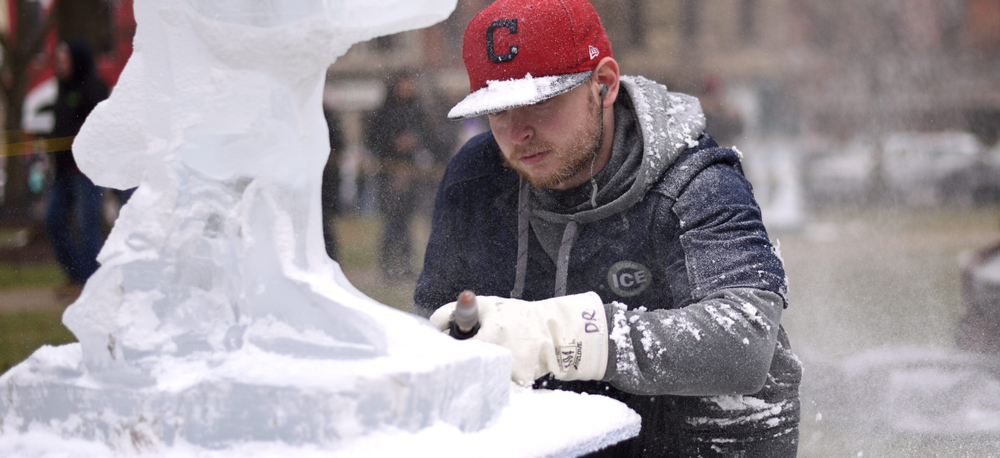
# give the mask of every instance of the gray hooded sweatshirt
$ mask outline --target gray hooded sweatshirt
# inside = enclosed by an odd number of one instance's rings
[[[705,120],[697,100],[644,78],[623,76],[614,109],[615,125],[611,162],[594,176],[592,182],[564,192],[535,189],[500,165],[499,148],[490,136],[476,137],[454,158],[438,190],[433,229],[416,293],[416,312],[426,314],[455,298],[462,289],[473,288],[478,294],[519,297],[531,300],[595,290],[605,301],[610,334],[608,366],[603,381],[566,382],[542,379],[543,386],[603,394],[620,399],[643,416],[643,428],[637,443],[642,450],[673,449],[679,457],[702,446],[734,447],[744,439],[756,442],[774,440],[793,445],[799,417],[798,386],[802,371],[779,324],[787,288],[782,264],[760,221],[760,213],[740,168],[738,155],[733,149],[719,148],[704,134]],[[616,291],[609,277],[622,264],[643,264],[653,279],[642,292]]]
[[[711,396],[703,399],[722,411],[733,406],[744,416],[725,415],[721,420],[708,415],[690,421],[750,423],[755,418],[787,426],[798,422],[798,399],[787,399],[788,389],[797,394],[799,368],[778,321],[785,306],[785,284],[776,291],[734,287],[719,290],[684,308],[664,310],[631,309],[618,301],[606,305],[610,334],[610,355],[605,381],[630,393]],[[645,78],[622,76],[624,103],[615,103],[615,130],[611,161],[588,183],[568,192],[533,188],[522,179],[519,198],[519,259],[524,259],[520,247],[527,247],[524,220],[556,267],[555,296],[565,295],[570,255],[580,226],[594,223],[621,213],[637,204],[657,185],[682,153],[697,146],[706,123],[698,100],[685,94],[667,92],[666,87]],[[759,393],[769,380],[786,388],[783,396],[742,397]],[[512,294],[516,298],[523,280],[518,279]],[[523,263],[518,263],[517,276],[524,276]],[[777,361],[772,361],[775,353],[782,353]]]

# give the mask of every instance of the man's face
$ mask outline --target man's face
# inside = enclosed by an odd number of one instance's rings
[[[589,85],[585,83],[572,90],[546,100],[538,104],[512,109],[489,115],[490,127],[500,147],[507,165],[519,173],[535,187],[562,190],[570,189],[590,180],[590,167],[601,143],[601,108]]]
[[[53,63],[56,76],[61,80],[67,80],[72,76],[73,70],[73,61],[68,46],[61,42],[55,49]]]
[[[415,98],[419,90],[416,78],[412,76],[406,76],[399,80],[394,88],[395,94],[400,100],[409,100]]]

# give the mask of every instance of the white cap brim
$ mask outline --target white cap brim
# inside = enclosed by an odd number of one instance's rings
[[[474,117],[489,113],[495,113],[514,108],[535,104],[573,89],[583,83],[592,75],[592,70],[578,73],[539,77],[532,77],[530,74],[523,78],[515,80],[497,81],[489,81],[486,87],[480,89],[470,94],[452,108],[448,114],[449,119],[460,119]]]

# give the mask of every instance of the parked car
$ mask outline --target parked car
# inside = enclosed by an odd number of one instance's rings
[[[939,185],[939,195],[943,202],[948,204],[975,205],[995,204],[1000,203],[1000,141],[992,149],[977,155],[977,160],[969,166],[954,171],[945,176]]]
[[[886,135],[882,141],[882,177],[890,197],[896,202],[913,205],[938,205],[947,203],[948,199],[960,199],[974,190],[956,185],[955,180],[991,173],[985,163],[985,147],[972,133],[954,131],[929,133],[899,132]]]
[[[840,147],[830,147],[822,151],[809,155],[803,162],[803,181],[806,197],[809,202],[820,204],[849,204],[863,201],[870,187],[870,182],[874,169],[873,141],[857,138]]]
[[[901,132],[887,134],[877,139],[858,137],[840,147],[809,157],[805,163],[804,180],[807,196],[811,202],[840,204],[863,202],[870,197],[903,205],[918,206],[950,205],[954,204],[975,205],[1000,202],[1000,144],[988,150],[972,133],[952,131],[931,133]]]

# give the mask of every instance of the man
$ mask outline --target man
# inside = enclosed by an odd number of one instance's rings
[[[55,176],[49,191],[45,222],[47,232],[57,259],[67,278],[67,284],[56,291],[57,295],[66,299],[75,299],[79,294],[84,283],[98,268],[97,256],[103,243],[102,210],[103,191],[78,169],[71,150],[54,151]],[[53,109],[55,121],[51,137],[55,139],[69,140],[78,133],[87,117],[97,104],[108,97],[108,88],[95,72],[91,51],[84,41],[69,39],[59,43],[54,50],[53,63],[58,82],[58,93]],[[74,235],[70,221],[75,222],[76,230]]]
[[[340,261],[339,244],[335,227],[335,218],[340,212],[340,191],[341,179],[339,166],[344,146],[340,117],[335,110],[324,106],[323,110],[329,133],[330,153],[323,171],[321,190],[321,206],[324,240],[326,252],[330,258],[336,261]]]
[[[370,121],[368,133],[368,144],[374,156],[379,161],[378,192],[379,209],[383,217],[383,227],[381,239],[380,260],[383,278],[387,280],[412,279],[410,231],[412,218],[417,204],[417,188],[414,173],[420,151],[425,148],[427,133],[425,112],[419,98],[419,83],[416,73],[407,70],[393,76],[389,82],[385,102],[375,113]]]
[[[767,236],[736,150],[718,147],[704,130],[704,118],[697,100],[640,77],[622,77],[599,19],[587,0],[498,0],[478,14],[466,29],[463,53],[472,93],[452,109],[449,118],[488,115],[491,130],[469,141],[451,162],[438,190],[430,241],[415,295],[415,309],[443,329],[449,327],[457,296],[464,288],[477,292],[480,328],[475,337],[511,349],[514,381],[524,384],[608,395],[626,403],[643,417],[640,436],[597,453],[601,456],[795,457],[798,439],[800,366],[779,323],[788,291],[782,263]]]

